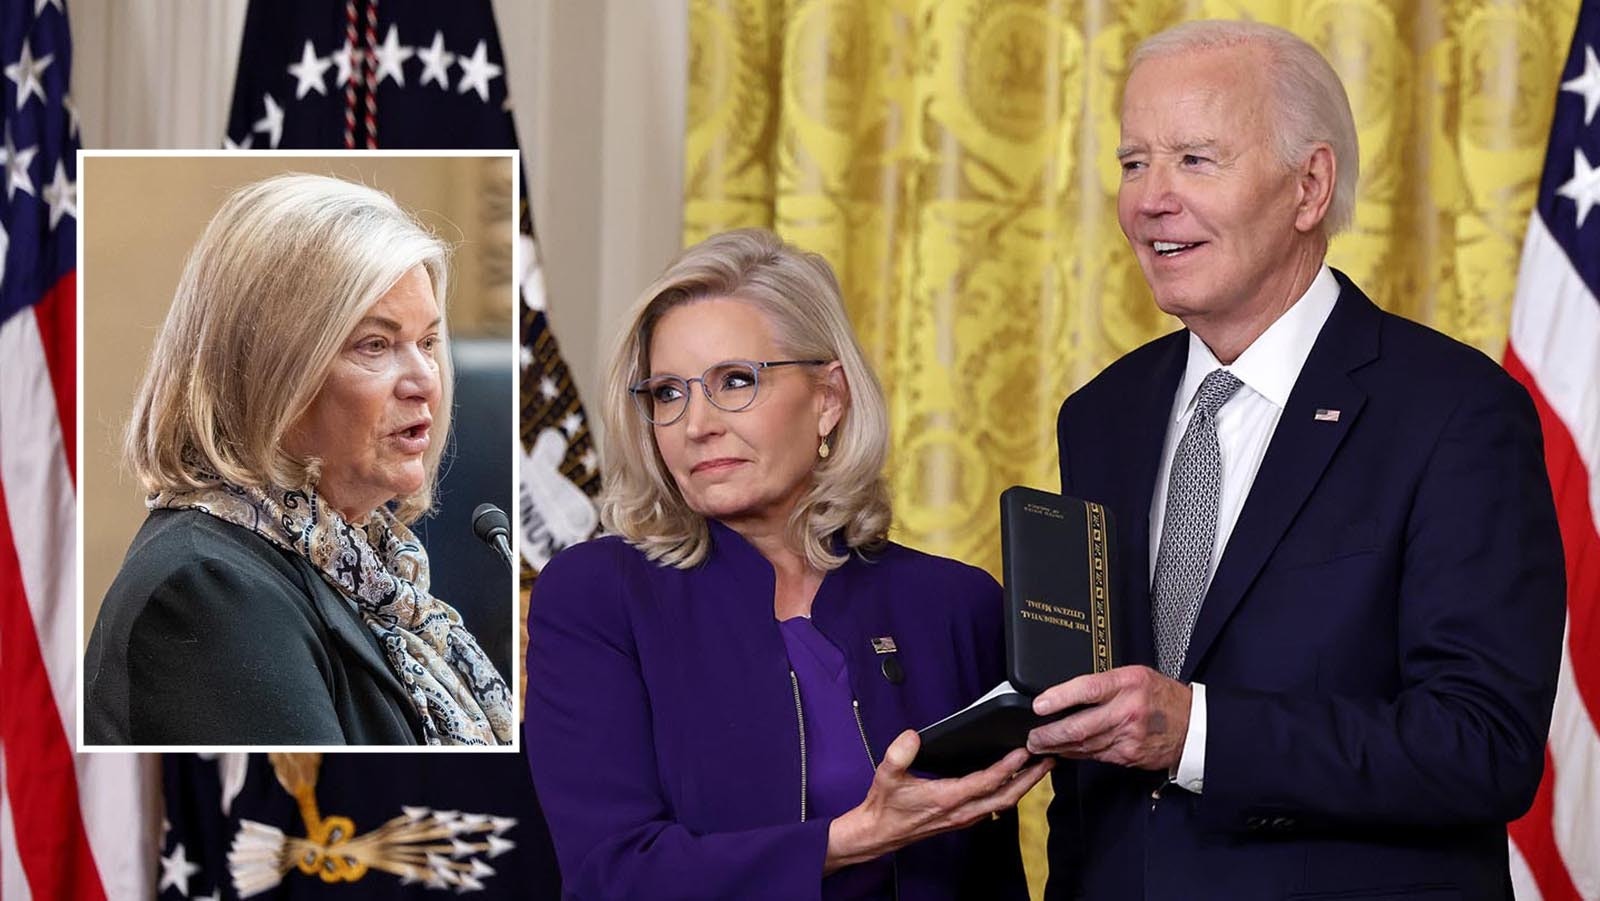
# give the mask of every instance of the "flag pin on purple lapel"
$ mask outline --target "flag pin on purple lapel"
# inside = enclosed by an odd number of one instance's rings
[[[871,642],[875,653],[880,655],[897,653],[897,647],[893,638],[889,636],[872,638]]]
[[[1320,408],[1315,411],[1314,420],[1324,422],[1338,422],[1340,417],[1340,411],[1336,409],[1324,409]]]

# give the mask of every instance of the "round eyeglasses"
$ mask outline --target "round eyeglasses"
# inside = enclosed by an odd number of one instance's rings
[[[629,388],[637,409],[646,421],[657,426],[671,425],[683,416],[688,406],[690,383],[699,382],[706,397],[717,408],[727,412],[738,412],[747,408],[755,401],[759,388],[759,373],[764,369],[797,365],[810,366],[825,365],[828,360],[807,360],[753,361],[736,360],[721,362],[710,367],[699,377],[685,379],[670,375],[656,376],[639,381]]]

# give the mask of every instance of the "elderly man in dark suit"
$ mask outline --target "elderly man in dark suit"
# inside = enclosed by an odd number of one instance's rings
[[[1535,412],[1527,395],[1491,360],[1449,338],[1380,310],[1349,279],[1324,264],[1329,237],[1351,221],[1358,154],[1348,98],[1334,71],[1311,46],[1283,30],[1246,23],[1195,21],[1155,36],[1134,52],[1121,112],[1119,219],[1159,306],[1187,327],[1131,352],[1065,401],[1058,418],[1062,492],[1107,503],[1121,522],[1120,668],[1057,685],[1036,699],[1039,713],[1090,706],[1030,735],[1029,750],[1082,761],[1055,771],[1048,898],[1508,898],[1506,823],[1527,809],[1539,781],[1563,632],[1563,561]]]

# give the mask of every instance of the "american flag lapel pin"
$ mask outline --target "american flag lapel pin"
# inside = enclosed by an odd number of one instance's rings
[[[1338,422],[1340,417],[1340,411],[1336,409],[1330,409],[1318,408],[1314,414],[1314,420],[1321,422]]]
[[[897,653],[897,647],[894,639],[890,636],[875,637],[871,641],[875,653],[879,655]]]

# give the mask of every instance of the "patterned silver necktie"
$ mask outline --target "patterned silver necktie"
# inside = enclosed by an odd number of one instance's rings
[[[1206,586],[1216,534],[1218,509],[1222,483],[1222,460],[1215,419],[1217,412],[1243,383],[1231,373],[1219,368],[1206,375],[1199,389],[1194,410],[1174,456],[1168,484],[1162,530],[1152,586],[1153,620],[1160,672],[1175,679],[1181,669]]]

